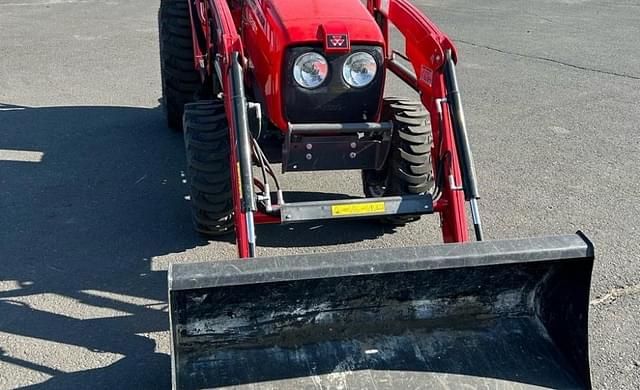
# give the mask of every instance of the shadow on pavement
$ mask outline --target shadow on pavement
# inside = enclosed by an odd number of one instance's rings
[[[283,225],[277,224],[256,225],[257,246],[262,247],[289,248],[327,246],[344,244],[376,239],[386,234],[395,234],[395,227],[387,224],[383,224],[371,219],[338,220],[331,220],[297,223]],[[351,199],[356,197],[343,194],[321,192],[285,191],[285,202],[301,202],[325,200],[338,200]],[[223,235],[210,238],[219,242],[235,243],[235,236],[233,232]],[[275,199],[275,192],[272,197]]]
[[[54,376],[44,383],[32,387],[56,388],[107,387],[166,388],[170,383],[170,361],[167,355],[156,352],[156,341],[147,335],[168,330],[166,307],[166,272],[150,270],[151,257],[180,252],[208,242],[193,234],[181,176],[184,161],[181,135],[167,131],[160,109],[117,107],[56,107],[34,108],[0,105],[0,149],[9,150],[0,161],[0,240],[2,244],[0,278],[5,286],[0,292],[0,332],[84,348],[97,353],[106,352],[119,355],[119,360],[102,368],[66,373],[1,354],[0,359]],[[46,359],[64,361],[73,349],[56,347],[47,350],[61,355]],[[87,305],[98,309],[102,313],[81,312]],[[38,357],[39,351],[28,351],[26,356]]]
[[[0,332],[75,346],[99,353],[108,352],[122,357],[99,368],[68,372],[42,365],[40,359],[26,360],[9,355],[0,347],[0,360],[52,376],[49,380],[32,388],[167,388],[170,383],[170,361],[168,355],[159,352],[153,334],[168,331],[166,271],[150,269],[151,257],[180,252],[209,243],[193,232],[182,174],[184,167],[182,135],[167,130],[161,108],[107,107],[86,106],[32,108],[0,104]],[[274,226],[259,229],[259,245],[277,246],[324,245],[374,238],[386,232],[380,225],[363,222],[334,225],[296,225],[292,227]],[[47,356],[48,361],[64,361],[71,349],[55,347],[46,350],[59,356]],[[112,314],[102,315],[81,311],[86,304]],[[38,355],[38,351],[27,351],[27,356]]]

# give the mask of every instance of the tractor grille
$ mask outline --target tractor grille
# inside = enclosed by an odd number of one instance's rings
[[[380,106],[385,73],[382,48],[378,46],[372,46],[353,45],[350,53],[342,54],[326,55],[320,46],[293,47],[288,50],[285,56],[284,66],[283,89],[284,110],[287,121],[293,123],[330,123],[376,121]],[[311,51],[318,52],[325,57],[329,65],[328,79],[319,87],[315,89],[306,89],[299,86],[293,78],[293,65],[298,56]],[[378,67],[375,79],[367,86],[360,88],[353,88],[346,84],[342,77],[342,67],[348,56],[355,51],[364,51],[372,55],[376,60]]]

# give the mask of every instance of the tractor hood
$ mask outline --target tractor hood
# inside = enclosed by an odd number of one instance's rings
[[[366,44],[384,45],[384,40],[379,27],[360,0],[310,0],[302,2],[287,0],[269,0],[270,12],[281,26],[283,35],[286,41],[286,46],[304,43],[322,41],[325,34],[347,34],[351,42]]]

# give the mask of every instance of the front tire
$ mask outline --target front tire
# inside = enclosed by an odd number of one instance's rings
[[[187,160],[187,176],[189,185],[192,216],[195,230],[206,236],[215,236],[230,233],[234,230],[230,161],[229,128],[223,103],[219,101],[201,101],[194,103],[190,103],[185,106],[183,124],[185,145]]]
[[[428,113],[420,102],[402,98],[385,98],[383,102],[382,121],[393,121],[393,132],[390,151],[387,160],[381,170],[362,170],[363,191],[367,197],[373,197],[394,196],[426,193],[433,190],[434,181],[431,158],[432,136]],[[420,219],[419,215],[410,215],[406,216],[395,216],[382,218],[383,222],[395,225],[400,225]]]

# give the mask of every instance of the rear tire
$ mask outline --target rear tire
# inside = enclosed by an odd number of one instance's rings
[[[194,68],[193,47],[191,29],[191,23],[188,2],[184,0],[161,0],[158,18],[159,30],[162,89],[162,100],[167,120],[168,126],[177,131],[182,131],[182,118],[184,111],[184,105],[195,100],[194,95],[200,88],[202,83],[199,72]]]
[[[190,191],[192,214],[195,230],[207,236],[216,236],[232,232],[234,227],[233,220],[233,209],[230,162],[229,128],[223,103],[219,101],[202,101],[194,103],[190,103],[185,106],[183,123],[185,144],[187,160],[187,175]]]
[[[432,136],[428,113],[419,101],[414,101],[404,98],[385,98],[383,102],[382,121],[393,121],[393,132],[390,151],[382,170],[362,170],[363,191],[367,197],[375,197],[392,196],[427,193],[433,190],[434,181],[431,158]],[[419,215],[410,215],[406,216],[395,216],[382,218],[383,222],[395,225],[400,225],[420,219]]]

